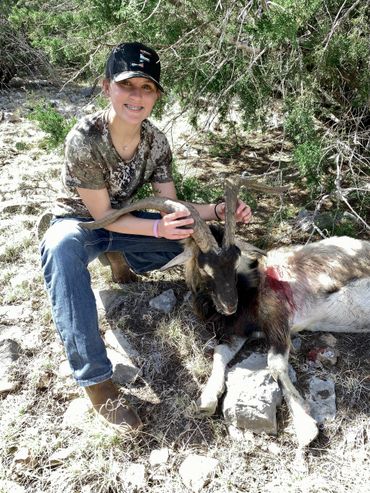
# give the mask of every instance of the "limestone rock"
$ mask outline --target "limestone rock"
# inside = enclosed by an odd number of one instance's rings
[[[52,466],[56,466],[61,465],[73,455],[75,451],[75,447],[68,447],[66,448],[60,449],[51,454],[49,458],[49,465]]]
[[[165,291],[158,296],[149,301],[149,305],[153,308],[154,308],[167,314],[171,312],[174,308],[176,304],[177,301],[173,289],[168,289],[170,290]]]
[[[64,427],[73,427],[80,428],[84,427],[86,420],[87,414],[90,410],[91,406],[88,400],[84,398],[78,398],[71,401],[64,415],[62,423]]]
[[[0,319],[3,319],[6,323],[13,322],[18,322],[21,320],[29,320],[32,315],[32,309],[25,305],[5,305],[0,307]]]
[[[211,479],[214,475],[219,463],[216,459],[194,454],[187,457],[180,466],[179,473],[185,485],[194,492],[199,492]]]
[[[98,311],[103,312],[109,317],[119,310],[123,303],[122,290],[116,289],[109,289],[105,290],[94,290],[95,297]]]
[[[332,380],[321,380],[320,378],[313,376],[309,382],[309,396],[308,401],[310,405],[312,417],[316,420],[318,424],[323,424],[326,420],[333,421],[336,415],[336,404],[335,385]]]
[[[124,356],[119,352],[107,346],[107,354],[113,366],[113,371],[112,380],[117,383],[121,385],[126,385],[134,382],[140,373],[140,369],[135,366],[130,359]]]
[[[146,484],[146,474],[145,465],[138,463],[131,463],[126,470],[124,478],[127,485],[139,489],[144,488]]]
[[[61,378],[66,378],[72,375],[72,370],[68,361],[69,360],[65,360],[61,362],[58,369],[58,376]]]
[[[0,492],[8,493],[25,493],[26,491],[25,487],[13,481],[7,480],[0,480]]]
[[[149,458],[150,465],[153,467],[159,465],[166,464],[168,460],[169,456],[169,449],[167,448],[162,448],[160,449],[156,449],[152,450],[152,451]]]
[[[276,409],[281,403],[282,396],[279,386],[270,374],[267,368],[267,359],[265,355],[255,353],[231,369],[228,374],[226,383],[227,387],[227,393],[223,405],[223,412],[226,422],[239,428],[250,430],[257,433],[265,432],[271,434],[277,434]]]
[[[5,339],[0,341],[0,394],[13,391],[18,387],[19,383],[15,381],[11,378],[11,367],[14,362],[19,358],[21,348],[17,342],[11,339]]]
[[[105,332],[104,337],[106,344],[112,348],[119,352],[128,358],[135,358],[139,356],[139,354],[132,346],[128,340],[121,331],[117,329],[112,329],[114,330],[109,330]]]

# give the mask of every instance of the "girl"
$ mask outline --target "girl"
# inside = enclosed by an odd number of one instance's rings
[[[144,183],[151,183],[154,195],[177,199],[171,172],[172,155],[167,139],[148,119],[156,102],[164,91],[160,83],[160,61],[156,52],[142,43],[121,43],[111,53],[107,61],[103,90],[110,101],[109,108],[82,119],[68,134],[65,145],[65,160],[62,177],[67,194],[57,199],[54,208],[52,225],[46,233],[40,245],[45,284],[50,298],[54,323],[61,338],[75,379],[84,388],[95,410],[105,421],[121,432],[141,428],[142,422],[134,409],[120,397],[118,390],[111,380],[112,366],[107,356],[106,349],[99,332],[97,311],[88,268],[89,262],[106,252],[121,252],[130,268],[137,273],[147,272],[161,267],[181,252],[182,248],[178,241],[189,237],[194,230],[181,228],[191,225],[193,220],[186,211],[164,214],[137,212],[125,215],[105,228],[89,231],[77,226],[81,220],[101,219],[130,200]],[[202,217],[207,220],[224,219],[225,204],[195,205]],[[239,200],[235,219],[247,223],[251,217],[251,209]]]

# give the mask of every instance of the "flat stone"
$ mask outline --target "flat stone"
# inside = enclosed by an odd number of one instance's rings
[[[61,465],[72,456],[75,452],[75,447],[68,447],[66,448],[60,449],[51,454],[49,458],[49,465],[52,466],[56,466]]]
[[[69,360],[65,360],[61,362],[58,369],[58,376],[62,378],[66,378],[72,375],[72,370],[68,361]]]
[[[169,456],[169,449],[167,448],[162,448],[160,449],[156,449],[152,450],[152,451],[149,458],[150,465],[153,467],[159,465],[166,464],[168,460]]]
[[[11,339],[4,339],[0,341],[0,394],[14,391],[19,386],[19,382],[13,380],[11,374],[11,368],[14,362],[18,360],[20,353],[21,348],[19,344],[15,341]]]
[[[32,314],[32,310],[28,306],[22,305],[6,305],[4,306],[0,306],[0,319],[2,319],[6,322],[10,321],[17,322],[21,320],[26,320],[31,318]]]
[[[7,480],[0,480],[0,492],[8,493],[25,493],[26,491],[25,487],[13,481]]]
[[[139,489],[144,488],[146,484],[146,470],[144,464],[136,463],[131,463],[128,467],[125,472],[125,483],[130,486]]]
[[[108,290],[93,290],[95,297],[98,311],[102,311],[106,313],[107,316],[110,316],[120,308],[124,302],[122,294],[122,290],[116,289],[110,289]]]
[[[107,354],[113,366],[113,373],[112,380],[117,383],[121,385],[125,385],[133,383],[141,372],[132,362],[129,358],[126,357],[121,353],[107,346]]]
[[[184,460],[179,469],[179,473],[184,484],[195,493],[199,492],[205,485],[209,483],[214,474],[220,462],[216,459],[195,454],[190,455]]]
[[[272,377],[267,367],[267,356],[259,353],[253,353],[252,355],[229,370],[226,381],[227,391],[223,404],[223,414],[226,422],[238,428],[246,429],[258,433],[277,434],[277,429],[276,412],[277,406],[281,405],[282,395],[278,384]]]
[[[0,380],[0,395],[3,394],[15,391],[17,389],[20,384],[20,382],[16,381],[12,381],[5,377]]]
[[[83,428],[86,423],[87,415],[91,408],[91,404],[87,399],[83,398],[78,398],[71,401],[63,417],[62,423],[64,427],[70,427]]]
[[[177,301],[173,289],[168,289],[170,290],[165,291],[158,296],[154,298],[149,301],[149,305],[153,308],[166,314],[171,313],[175,306]]]
[[[322,424],[326,421],[334,421],[336,414],[336,404],[335,385],[333,380],[323,380],[314,376],[309,380],[309,395],[308,402],[310,406],[312,417],[316,420],[318,424]]]
[[[106,344],[120,353],[127,358],[135,358],[139,357],[139,353],[134,349],[128,340],[124,335],[119,329],[114,329],[105,331],[104,337]]]

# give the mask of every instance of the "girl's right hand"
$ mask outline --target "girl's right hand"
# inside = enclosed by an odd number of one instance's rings
[[[184,226],[188,226],[194,223],[193,219],[190,215],[190,211],[178,211],[163,215],[162,219],[158,222],[158,236],[168,239],[176,240],[180,240],[188,238],[192,235],[193,229],[184,228]]]

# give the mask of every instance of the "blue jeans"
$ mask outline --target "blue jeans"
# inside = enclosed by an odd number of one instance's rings
[[[103,228],[91,231],[77,225],[83,220],[76,218],[55,218],[40,244],[41,257],[46,289],[50,299],[54,324],[64,344],[67,357],[77,383],[82,386],[89,386],[109,379],[112,375],[112,365],[107,356],[106,349],[99,331],[97,310],[88,269],[88,264],[104,252],[115,251],[122,252],[127,262],[135,272],[142,273],[157,269],[182,252],[182,247],[177,241],[139,235],[132,235],[110,232]],[[135,212],[136,216],[154,219],[162,217],[157,213]]]

